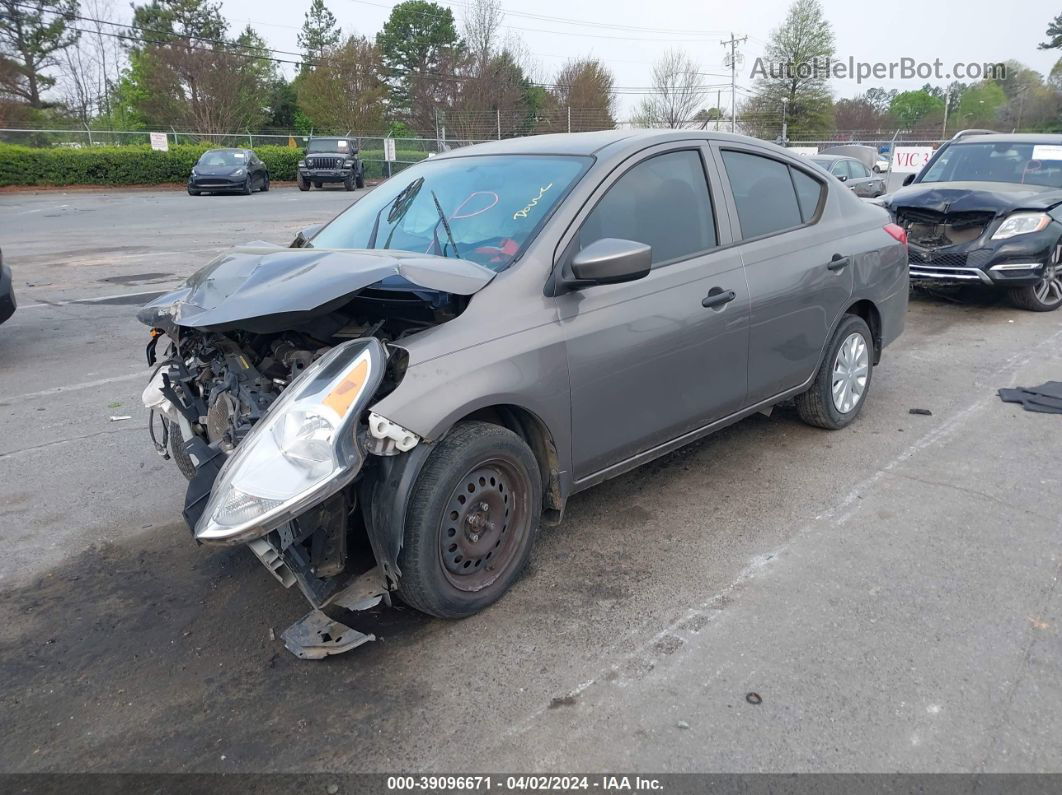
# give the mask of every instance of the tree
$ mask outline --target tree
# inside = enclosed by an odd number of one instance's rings
[[[1007,101],[1006,95],[1001,87],[993,81],[983,81],[969,87],[963,94],[955,110],[955,119],[965,127],[989,127],[996,123],[999,113]]]
[[[563,132],[567,130],[569,117],[571,132],[611,129],[615,127],[616,96],[614,89],[615,80],[612,72],[597,59],[587,58],[569,60],[559,71],[546,97],[543,110],[539,115],[538,132]]]
[[[335,17],[325,5],[323,0],[312,0],[310,7],[305,15],[303,24],[297,38],[298,44],[302,50],[306,61],[315,62],[320,58],[325,51],[337,47],[343,38]],[[303,63],[302,70],[307,69],[307,64]]]
[[[942,116],[945,107],[943,99],[932,95],[924,90],[902,92],[894,97],[889,108],[890,113],[901,126],[908,128],[913,128],[924,119],[932,114]]]
[[[463,19],[464,41],[475,63],[481,66],[487,64],[497,51],[499,44],[498,40],[504,17],[500,0],[472,0]]]
[[[1049,37],[1049,41],[1040,43],[1037,48],[1042,50],[1055,49],[1062,49],[1062,14],[1058,14],[1049,24],[1045,34]]]
[[[115,92],[127,59],[121,40],[112,35],[114,29],[103,20],[115,17],[112,0],[83,0],[84,19],[78,22],[84,28],[74,45],[64,50],[57,88],[61,93],[63,104],[86,125],[100,116],[110,116]]]
[[[441,105],[445,108],[456,93],[456,71],[463,57],[463,44],[458,35],[452,11],[429,0],[407,0],[396,5],[376,38],[376,44],[389,79],[391,105],[406,117],[415,130],[426,131],[434,128],[434,110]]]
[[[701,86],[700,66],[685,53],[678,50],[670,50],[653,65],[650,78],[654,93],[642,100],[638,119],[646,126],[654,127],[659,126],[675,129],[683,127],[693,121],[696,109],[703,104],[705,93]]]
[[[67,19],[78,14],[78,0],[0,0],[0,57],[6,64],[0,75],[4,92],[26,103],[32,108],[38,109],[46,107],[41,95],[56,84],[56,78],[48,74],[49,70],[59,67],[61,54],[76,43],[79,34],[68,25]]]
[[[133,110],[149,124],[164,126],[180,125],[202,133],[232,132],[259,126],[269,115],[271,90],[277,76],[274,63],[263,40],[248,26],[235,41],[226,38],[226,27],[218,5],[207,0],[152,0],[147,5],[134,7],[134,23],[137,39],[130,56],[129,84],[124,89]]]
[[[888,116],[886,110],[880,108],[864,94],[850,99],[842,99],[837,101],[834,106],[835,123],[837,131],[865,132],[882,130],[886,124]]]
[[[758,78],[755,96],[745,105],[746,125],[759,135],[770,136],[772,131],[780,130],[784,104],[788,115],[790,136],[811,138],[824,133],[832,126],[832,99],[827,86],[828,73],[824,67],[835,51],[834,34],[818,0],[794,0],[782,25],[772,32],[766,51],[767,65],[758,60],[752,74]]]
[[[385,127],[384,118],[387,87],[382,77],[382,66],[377,48],[364,37],[350,36],[342,45],[323,51],[318,58],[316,67],[299,78],[296,88],[299,107],[313,123],[315,128],[341,133],[352,131],[360,133],[382,133]]]

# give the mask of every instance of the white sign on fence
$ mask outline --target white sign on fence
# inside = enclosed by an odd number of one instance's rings
[[[389,137],[384,139],[384,151],[385,161],[390,162],[394,162],[396,159],[396,152],[395,139]]]
[[[168,151],[168,138],[166,133],[162,132],[150,132],[150,141],[152,149],[155,150],[166,152]]]
[[[916,146],[908,147],[898,146],[893,148],[892,157],[892,173],[918,173],[934,154],[934,148],[930,146]]]
[[[818,154],[818,147],[814,146],[792,146],[787,148],[792,153],[803,156],[813,156]]]

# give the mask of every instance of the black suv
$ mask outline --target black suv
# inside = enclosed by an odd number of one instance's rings
[[[1034,311],[1050,311],[1062,306],[1062,135],[1000,134],[983,131],[962,131],[938,150],[917,176],[908,177],[903,188],[878,200],[908,233],[911,282],[926,285],[950,285],[978,283],[1005,289],[1017,307]]]
[[[357,157],[358,149],[357,143],[354,139],[343,137],[316,137],[310,139],[307,145],[305,156],[298,164],[298,188],[303,191],[308,191],[311,185],[318,188],[327,182],[341,182],[348,191],[364,187],[363,162]]]

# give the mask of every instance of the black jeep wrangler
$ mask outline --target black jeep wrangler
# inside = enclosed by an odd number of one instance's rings
[[[354,139],[343,137],[316,137],[310,139],[307,145],[305,156],[298,164],[298,186],[301,191],[309,191],[311,184],[320,189],[325,182],[342,182],[346,190],[350,191],[364,187],[363,162],[357,157],[358,149],[357,143]]]

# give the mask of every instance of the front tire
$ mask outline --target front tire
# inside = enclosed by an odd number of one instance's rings
[[[1013,304],[1019,308],[1030,311],[1042,312],[1053,311],[1062,306],[1062,266],[1055,262],[1046,264],[1043,277],[1037,285],[1009,289],[1009,296]]]
[[[863,318],[853,315],[846,315],[836,330],[810,389],[796,398],[796,406],[800,418],[809,425],[832,430],[843,428],[853,422],[860,412],[868,394],[872,380],[874,345],[870,330]]]
[[[251,195],[252,191],[252,186],[251,177],[248,175],[242,188],[240,192],[244,195]]]
[[[542,499],[541,478],[537,462],[525,441],[508,429],[484,422],[468,422],[459,424],[435,446],[411,491],[402,548],[398,561],[401,574],[398,593],[407,604],[429,615],[454,619],[473,615],[499,599],[519,577],[528,561],[539,522]]]
[[[199,196],[201,195],[201,191],[192,189],[193,188],[188,188],[187,191],[190,196]]]
[[[310,191],[310,183],[306,178],[299,174],[297,181],[298,187],[300,191]]]
[[[349,192],[355,190],[355,179],[352,173],[345,177],[344,182],[344,189]]]
[[[355,180],[355,184],[358,189],[363,189],[365,186],[365,182],[363,173],[359,171],[357,175]]]
[[[260,187],[261,192],[268,192],[270,187],[268,174],[264,174],[263,181],[261,188]]]

